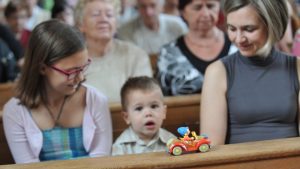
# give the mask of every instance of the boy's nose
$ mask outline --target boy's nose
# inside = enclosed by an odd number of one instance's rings
[[[153,115],[153,111],[150,109],[146,109],[145,111],[145,115],[146,117],[151,116]]]

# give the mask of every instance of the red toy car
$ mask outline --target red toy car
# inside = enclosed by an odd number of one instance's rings
[[[207,152],[210,148],[210,144],[211,142],[206,135],[202,135],[198,136],[195,132],[192,132],[193,138],[193,140],[187,141],[188,140],[183,140],[183,138],[177,139],[171,139],[167,142],[167,146],[169,150],[169,153],[176,156],[183,154],[181,153],[197,151],[202,152]]]

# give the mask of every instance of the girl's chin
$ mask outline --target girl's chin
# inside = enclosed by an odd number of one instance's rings
[[[68,88],[64,91],[66,95],[71,95],[75,93],[79,88],[79,86],[68,86]]]

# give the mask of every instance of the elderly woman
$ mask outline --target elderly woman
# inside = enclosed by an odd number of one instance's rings
[[[228,35],[231,41],[238,47],[239,51],[210,65],[206,71],[201,100],[201,132],[208,134],[213,144],[239,143],[253,141],[294,137],[299,136],[298,125],[299,127],[299,78],[300,62],[297,58],[289,56],[274,49],[274,44],[280,40],[285,31],[288,20],[288,14],[285,0],[226,0],[224,6],[227,19],[227,25]]]
[[[114,38],[116,31],[116,15],[118,12],[116,5],[119,0],[80,0],[77,5],[75,12],[76,23],[85,36],[89,54],[92,60],[90,67],[87,73],[87,83],[95,87],[108,96],[110,102],[120,101],[119,93],[122,86],[128,77],[138,76],[141,75],[152,76],[151,64],[147,55],[143,50],[126,42],[123,42]]]
[[[217,26],[220,9],[220,0],[179,0],[179,9],[183,18],[186,22],[189,28],[188,33],[183,36],[179,37],[176,41],[164,46],[161,51],[158,61],[158,66],[157,78],[161,85],[165,95],[177,95],[199,93],[202,87],[204,73],[207,66],[211,63],[237,50],[234,46],[232,46],[226,34],[223,33]]]

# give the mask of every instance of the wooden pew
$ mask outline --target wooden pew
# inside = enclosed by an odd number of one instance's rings
[[[0,84],[0,165],[3,164],[10,164],[14,163],[12,156],[8,147],[4,133],[2,121],[2,110],[4,105],[14,94],[15,83],[3,83],[5,84]]]
[[[53,161],[38,163],[15,165],[6,165],[0,166],[0,169],[38,169],[42,168],[53,169],[88,169],[101,168],[120,169],[124,168],[128,169],[131,168],[148,169],[152,168],[161,169],[167,168],[178,169],[186,168],[193,169],[252,169],[256,168],[259,169],[267,169],[271,168],[282,169],[298,169],[300,165],[300,137],[295,138],[283,139],[247,143],[226,145],[213,147],[209,152],[203,153],[196,153],[186,154],[179,156],[172,156],[164,152],[129,155],[110,157],[89,158],[72,160],[58,161]]]
[[[5,136],[3,127],[2,116],[2,110],[0,110],[0,165],[5,164],[13,164],[14,162],[14,161],[10,152]]]
[[[193,130],[199,132],[199,123],[200,95],[179,96],[173,97],[168,97],[164,98],[165,103],[167,106],[167,116],[164,122],[163,127],[175,134],[177,133],[177,128],[183,124],[187,125]],[[110,103],[110,109],[112,118],[113,128],[113,132],[114,140],[128,127],[123,119],[121,112],[121,105],[118,103]],[[3,129],[2,118],[2,112],[0,109],[0,164],[11,164],[14,162],[13,160],[6,141]]]
[[[157,70],[157,62],[159,55],[160,54],[150,54],[150,60],[153,73],[153,75],[155,75]]]
[[[3,83],[5,84],[0,84],[0,110],[2,110],[5,103],[12,97],[13,97],[14,93],[14,91],[15,83]]]

